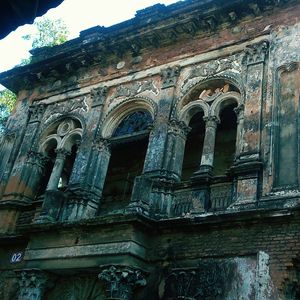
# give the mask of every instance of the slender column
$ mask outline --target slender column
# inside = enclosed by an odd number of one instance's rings
[[[56,149],[55,152],[57,153],[55,162],[47,187],[47,191],[53,190],[57,190],[59,182],[63,168],[65,162],[66,156],[70,154],[69,152],[64,149]]]
[[[19,287],[19,291],[18,300],[41,300],[43,296],[45,290],[49,281],[49,279],[48,275],[44,272],[40,270],[36,269],[29,269],[27,270],[22,270],[17,272]]]
[[[103,267],[98,277],[99,279],[104,281],[106,288],[107,299],[114,300],[114,299],[123,300],[129,300],[133,299],[133,293],[135,288],[147,285],[146,284],[146,280],[144,275],[142,271],[131,267],[121,266],[115,266],[107,266]]]
[[[244,105],[242,104],[235,108],[234,109],[235,114],[236,112],[237,118],[237,129],[236,144],[235,158],[239,157],[242,147],[243,134],[242,133],[243,128],[244,124]]]
[[[205,135],[202,153],[201,161],[200,166],[198,171],[196,171],[194,175],[196,176],[199,174],[207,174],[211,176],[212,174],[214,158],[215,145],[217,126],[219,122],[219,121],[218,117],[214,116],[209,116],[203,118],[205,122]]]

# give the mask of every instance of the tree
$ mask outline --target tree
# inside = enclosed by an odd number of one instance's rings
[[[43,17],[33,23],[34,27],[35,25],[36,31],[34,34],[30,34],[23,36],[23,39],[32,41],[32,49],[48,46],[52,46],[59,45],[67,41],[69,35],[69,31],[65,23],[62,19],[56,19],[52,20],[46,17]]]
[[[15,94],[9,90],[7,89],[3,89],[5,90],[0,91],[0,134],[3,133],[7,120],[14,107],[16,102],[16,98],[17,98]]]

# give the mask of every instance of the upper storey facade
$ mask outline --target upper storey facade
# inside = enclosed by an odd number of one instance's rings
[[[196,299],[197,285],[187,291],[181,288],[188,276],[198,276],[208,299],[217,299],[214,293],[220,293],[220,299],[239,299],[226,290],[229,286],[249,299],[279,299],[279,294],[289,293],[300,296],[297,283],[299,253],[299,108],[300,78],[300,1],[255,1],[187,0],[169,6],[157,5],[138,12],[133,19],[108,28],[96,27],[85,31],[77,38],[59,46],[34,50],[33,63],[0,74],[0,83],[19,94],[16,110],[9,120],[1,142],[0,181],[0,241],[24,250],[24,260],[17,269],[40,269],[57,275],[88,271],[88,278],[100,265],[105,269],[99,277],[105,280],[109,274],[122,274],[124,265],[130,267],[136,279],[134,285],[130,280],[126,295],[120,296],[115,290],[111,291],[115,298],[132,299],[133,288],[142,283],[145,288],[139,299],[177,299],[187,297]],[[222,287],[216,289],[208,285],[211,273],[215,275]],[[225,264],[235,275],[229,281],[219,267]],[[107,264],[121,264],[122,268],[104,268]],[[141,280],[136,268],[141,270],[148,282]],[[26,271],[19,289],[26,287]],[[151,298],[152,289],[159,296]],[[10,270],[14,267],[7,263],[6,268]]]

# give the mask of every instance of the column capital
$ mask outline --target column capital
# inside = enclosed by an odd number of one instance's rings
[[[209,115],[211,116],[204,116],[203,119],[205,121],[206,125],[206,127],[211,127],[216,128],[217,126],[220,122],[220,121],[219,117],[218,117],[214,115]]]
[[[237,122],[239,123],[243,118],[244,120],[244,104],[241,104],[239,105],[233,109],[237,117]]]
[[[46,287],[49,282],[49,275],[45,272],[41,270],[37,269],[23,269],[25,270],[16,271],[18,279],[19,287],[19,295],[18,300],[41,300]]]
[[[115,265],[109,265],[107,266],[100,266],[101,270],[100,275],[99,273],[98,278],[102,280],[106,283],[107,289],[107,293],[108,299],[113,299],[128,300],[132,299],[134,287],[135,288],[139,286],[146,286],[146,281],[144,272],[136,268],[129,267],[125,266]]]
[[[190,132],[191,128],[184,123],[183,121],[179,121],[175,119],[171,119],[168,124],[169,125],[168,129],[168,133],[174,134],[176,135],[180,135],[184,137]]]
[[[42,168],[44,167],[46,163],[49,159],[47,156],[39,152],[31,151],[30,150],[27,154],[27,162],[31,164],[34,164]]]
[[[42,103],[40,104],[35,104],[31,106],[30,106],[29,110],[30,114],[30,123],[36,122],[40,122],[44,113],[44,112],[46,108],[46,104]]]
[[[99,151],[103,151],[110,152],[111,148],[111,144],[109,139],[104,138],[100,137],[97,137],[93,142],[92,148]]]
[[[247,46],[245,50],[244,51],[245,54],[244,61],[247,66],[256,64],[264,62],[266,58],[269,45],[268,41],[263,41],[258,43]]]
[[[63,159],[67,156],[71,154],[70,151],[67,150],[63,148],[58,148],[60,149],[55,149],[56,154],[57,154],[56,158],[61,159]]]
[[[162,89],[163,89],[176,86],[177,79],[179,75],[180,71],[180,66],[176,66],[172,67],[169,67],[165,69],[161,70],[162,85]]]
[[[92,107],[104,105],[104,103],[106,99],[108,93],[108,89],[107,86],[102,86],[104,87],[100,87],[92,89],[90,92],[92,100],[93,100]]]

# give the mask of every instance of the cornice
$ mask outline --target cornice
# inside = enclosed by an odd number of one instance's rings
[[[106,66],[113,60],[120,60],[126,53],[130,53],[134,58],[143,50],[167,46],[181,40],[210,35],[225,26],[232,27],[245,18],[250,16],[254,18],[262,16],[277,8],[286,7],[297,0],[254,0],[250,1],[244,0],[227,1],[223,0],[186,0],[167,6],[160,4],[138,11],[133,19],[108,27],[97,26],[81,32],[79,37],[59,46],[39,48],[32,51],[34,63],[7,71],[0,74],[0,83],[7,87],[15,92],[22,88],[32,88],[34,82],[37,86],[50,78],[61,78],[65,75],[69,77],[76,73],[79,69],[88,68],[94,65]]]

